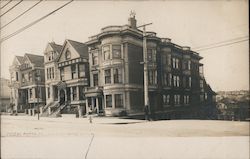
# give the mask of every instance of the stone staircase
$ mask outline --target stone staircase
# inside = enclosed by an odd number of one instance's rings
[[[50,112],[52,112],[50,116],[51,117],[61,117],[61,110],[63,110],[67,105],[67,103],[61,104],[61,106],[58,102],[58,106],[53,109],[54,110]]]
[[[50,116],[49,111],[49,106],[51,109],[51,113],[54,107],[58,107],[59,106],[56,106],[60,104],[56,101],[55,101],[53,102],[52,102],[46,105],[42,108],[42,112],[41,117],[46,117]]]

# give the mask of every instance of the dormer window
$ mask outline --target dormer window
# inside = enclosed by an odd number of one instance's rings
[[[65,54],[65,59],[67,60],[71,58],[71,53],[68,49]]]

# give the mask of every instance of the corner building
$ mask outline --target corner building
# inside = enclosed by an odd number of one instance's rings
[[[143,32],[137,28],[135,16],[131,16],[128,20],[128,25],[118,26],[108,26],[101,29],[101,33],[90,37],[87,43],[89,55],[90,87],[85,88],[86,106],[97,109],[97,113],[105,113],[105,115],[134,115],[142,113],[144,108],[144,89],[143,85],[144,81],[143,66],[143,47],[142,43],[143,39]],[[149,104],[152,115],[157,114],[166,118],[201,117],[201,112],[203,112],[203,103],[207,100],[212,100],[215,93],[208,87],[203,75],[203,65],[199,62],[202,58],[199,54],[193,51],[188,47],[182,47],[171,42],[171,39],[157,37],[155,32],[147,32],[148,77],[149,89]],[[206,103],[213,103],[214,105],[215,101],[210,101]]]

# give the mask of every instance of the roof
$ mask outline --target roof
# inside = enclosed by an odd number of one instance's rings
[[[17,59],[20,63],[21,65],[23,63],[24,57],[22,56],[16,56]]]
[[[55,51],[59,53],[61,52],[62,47],[63,46],[55,43],[56,42],[52,42],[48,44],[50,44],[50,45],[53,49]]]
[[[31,63],[33,63],[35,66],[39,67],[43,67],[44,65],[44,56],[37,55],[31,54],[26,53],[25,56],[27,56]]]
[[[88,48],[86,44],[79,42],[67,39],[67,40],[78,53],[79,53],[80,57],[87,58],[88,58]]]
[[[217,93],[213,91],[209,84],[208,85],[206,82],[205,87],[206,92],[211,93],[209,94],[217,95]]]

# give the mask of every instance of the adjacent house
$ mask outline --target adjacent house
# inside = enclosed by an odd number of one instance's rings
[[[31,54],[26,53],[23,57],[17,56],[14,59],[14,60],[11,67],[10,65],[10,71],[11,77],[9,87],[10,85],[11,91],[11,104],[13,105],[13,109],[18,112],[22,112],[29,109],[29,114],[34,114],[36,109],[38,112],[38,106],[46,104],[45,103],[45,86],[44,81],[45,83],[44,74],[44,57],[42,56]]]

